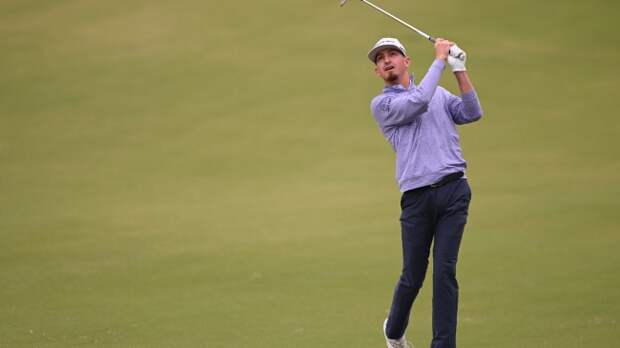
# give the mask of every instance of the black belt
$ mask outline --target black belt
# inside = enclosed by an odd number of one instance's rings
[[[462,172],[456,172],[447,175],[443,177],[437,182],[433,184],[421,187],[419,187],[405,192],[420,191],[433,188],[437,188],[442,186],[453,181],[460,179],[465,174]]]

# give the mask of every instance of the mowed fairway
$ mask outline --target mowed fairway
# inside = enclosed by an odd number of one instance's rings
[[[400,268],[399,194],[394,179],[394,155],[370,116],[368,102],[382,87],[364,54],[380,36],[397,36],[409,48],[418,82],[433,59],[432,45],[355,0],[340,9],[337,1],[298,0],[228,1],[67,1],[2,0],[0,12],[0,347],[162,347],[257,348],[384,347],[381,327]],[[468,67],[486,113],[480,122],[460,128],[473,198],[460,257],[459,348],[575,347],[616,347],[620,341],[620,153],[618,1],[412,1],[380,0],[376,2],[431,34],[455,40],[469,53]],[[431,281],[429,273],[413,312],[408,338],[419,347],[428,347],[431,333]],[[441,84],[456,93],[455,81],[447,69]]]

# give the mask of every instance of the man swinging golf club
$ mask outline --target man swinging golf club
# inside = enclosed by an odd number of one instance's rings
[[[458,284],[456,278],[456,266],[459,248],[467,217],[471,193],[468,183],[464,176],[466,165],[461,149],[456,125],[466,124],[480,119],[482,112],[478,98],[465,68],[466,54],[451,42],[443,39],[435,39],[435,60],[417,86],[408,71],[411,60],[402,44],[395,38],[381,38],[370,51],[367,56],[375,65],[374,72],[386,83],[382,92],[371,101],[371,111],[383,134],[396,152],[396,177],[402,193],[401,204],[401,228],[403,259],[402,273],[396,285],[388,318],[384,321],[383,328],[388,348],[402,348],[409,347],[404,337],[412,306],[425,278],[431,245],[433,245],[433,335],[431,348],[456,348],[457,307],[458,303]],[[450,65],[458,83],[461,94],[458,98],[438,85],[446,63]],[[452,46],[452,53],[458,50],[460,58],[455,58],[450,52]]]

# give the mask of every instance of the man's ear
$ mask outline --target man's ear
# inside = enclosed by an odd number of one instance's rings
[[[377,76],[380,76],[379,69],[380,68],[376,65],[375,64],[374,71]]]
[[[406,56],[404,62],[405,60],[405,66],[408,67],[409,67],[409,66],[411,62],[411,61],[410,57]]]

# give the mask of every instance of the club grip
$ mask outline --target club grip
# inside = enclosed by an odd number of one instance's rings
[[[449,54],[449,55],[462,61],[464,61],[466,56],[464,51],[461,49],[455,44],[454,45],[450,47]]]
[[[450,47],[449,54],[449,55],[462,61],[464,61],[466,57],[466,53],[455,44],[454,45]],[[428,40],[434,43],[436,42],[436,38],[430,36],[429,35]]]

